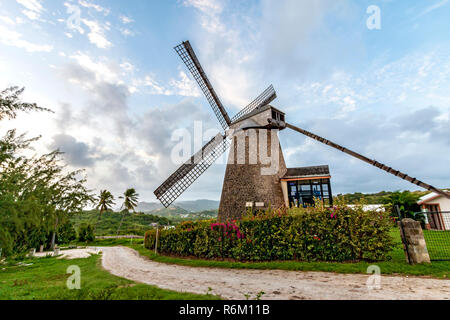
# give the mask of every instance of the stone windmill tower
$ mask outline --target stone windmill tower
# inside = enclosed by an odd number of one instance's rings
[[[175,49],[199,85],[206,97],[224,131],[215,136],[187,161],[183,164],[153,192],[165,207],[169,206],[231,146],[224,180],[219,212],[219,220],[235,219],[240,217],[247,207],[253,206],[263,209],[270,205],[274,208],[291,204],[288,200],[289,195],[294,189],[287,190],[285,180],[292,180],[286,178],[304,179],[294,176],[286,176],[287,169],[278,137],[278,132],[287,128],[293,130],[357,158],[378,168],[426,189],[450,198],[450,195],[443,191],[394,169],[298,127],[288,124],[285,120],[285,114],[269,104],[277,97],[272,85],[252,102],[232,118],[230,118],[207,77],[188,40],[179,45]],[[321,173],[329,173],[328,168],[320,167],[296,168],[293,169],[306,169],[308,179],[314,176],[314,168]],[[295,192],[297,196],[302,193],[299,183]],[[330,177],[318,175],[317,179],[322,180]],[[325,191],[320,187],[322,197]],[[315,187],[311,183],[311,191]],[[330,189],[327,194],[331,198]],[[296,172],[300,170],[290,170]]]
[[[278,208],[286,204],[281,187],[281,180],[285,175],[287,170],[278,136],[278,131],[284,129],[284,113],[267,104],[256,109],[232,123],[230,127],[233,133],[230,153],[229,153],[219,210],[221,219],[237,219],[249,207],[255,207],[259,209],[265,209],[269,207]],[[279,123],[268,123],[268,119],[279,119]]]

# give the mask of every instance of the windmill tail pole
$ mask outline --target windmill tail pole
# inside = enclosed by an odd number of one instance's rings
[[[368,158],[360,154],[339,145],[333,142],[316,135],[310,132],[300,128],[287,123],[286,127],[298,132],[311,138],[341,151],[378,168],[403,179],[418,186],[441,195],[450,200],[450,194],[421,181],[411,177],[406,174],[392,168],[376,161]]]

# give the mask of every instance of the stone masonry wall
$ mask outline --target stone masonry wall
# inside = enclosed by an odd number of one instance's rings
[[[246,164],[238,164],[238,147],[235,136],[234,142],[231,147],[235,150],[231,150],[229,157],[224,180],[218,216],[219,221],[223,221],[235,219],[239,219],[246,210],[246,202],[264,202],[263,210],[270,205],[273,208],[278,208],[285,205],[281,187],[280,178],[284,176],[287,170],[282,151],[279,145],[279,171],[272,175],[261,175],[261,168],[268,168],[270,165],[261,164],[259,147],[255,149],[257,153],[256,155],[250,153],[253,149],[249,147],[249,141],[255,142],[255,140],[249,140],[249,131],[244,131],[245,135],[245,161],[242,161],[242,151],[240,154],[241,158],[240,160]],[[271,155],[271,130],[267,130],[267,145],[269,150],[268,155]],[[250,164],[248,160],[252,157],[257,160],[256,164]],[[256,134],[259,146],[259,131],[264,129],[256,129]],[[274,137],[278,140],[278,136]]]
[[[420,222],[407,218],[398,222],[404,246],[406,258],[408,262],[407,251],[409,254],[410,264],[426,263],[430,263],[430,259],[426,245],[425,239],[423,233]]]

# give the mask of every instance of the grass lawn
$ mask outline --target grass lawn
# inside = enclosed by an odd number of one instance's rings
[[[70,244],[81,246],[116,246],[121,245],[125,246],[132,245],[142,245],[144,240],[142,239],[96,239],[95,241],[91,242],[75,242]],[[59,246],[63,247],[67,247],[70,245],[66,244],[62,244]]]
[[[201,295],[186,293],[180,293],[143,284],[139,284],[129,280],[114,276],[101,268],[100,261],[100,255],[94,255],[89,258],[69,260],[52,258],[30,258],[20,261],[33,264],[29,266],[18,266],[17,262],[4,265],[0,265],[0,300],[75,300],[190,300],[219,299],[219,297],[207,294]],[[70,275],[65,272],[70,265],[78,265],[81,270],[81,290],[69,290],[66,286],[66,281]]]
[[[450,231],[430,230],[424,230],[424,237],[426,241],[429,254],[431,259],[448,259],[450,256]]]
[[[369,265],[379,265],[382,274],[395,274],[421,276],[429,276],[437,278],[450,278],[450,261],[434,262],[431,264],[409,265],[406,261],[398,229],[393,229],[392,235],[395,240],[396,245],[391,254],[392,259],[389,261],[369,263],[370,262],[344,263],[319,262],[282,261],[260,262],[240,262],[218,261],[172,257],[161,255],[156,255],[151,251],[143,247],[143,244],[124,244],[136,250],[142,255],[147,257],[152,260],[165,263],[196,267],[234,268],[251,269],[275,269],[305,271],[321,271],[343,273],[366,273]]]

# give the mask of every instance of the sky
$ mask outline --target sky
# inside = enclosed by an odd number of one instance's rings
[[[89,187],[96,192],[107,189],[117,196],[130,187],[135,187],[142,201],[156,201],[153,191],[179,166],[171,160],[171,152],[178,142],[172,135],[182,128],[193,133],[195,121],[202,121],[203,130],[220,130],[220,126],[205,98],[172,47],[188,39],[231,118],[272,83],[279,97],[271,104],[285,112],[287,121],[438,187],[450,187],[450,0],[395,1],[391,0],[350,1],[318,0],[249,1],[219,0],[66,0],[0,0],[0,90],[13,85],[26,87],[23,100],[52,109],[54,113],[22,114],[15,120],[1,122],[0,134],[14,127],[31,137],[41,135],[40,141],[34,144],[34,153],[39,154],[58,149],[64,152],[64,159],[70,170],[85,169]],[[416,186],[296,133],[285,129],[279,135],[287,166],[294,167],[326,164],[330,166],[333,193],[417,190]],[[183,194],[179,200],[219,199],[226,165],[215,164]],[[373,6],[379,9],[379,16],[374,16]]]

